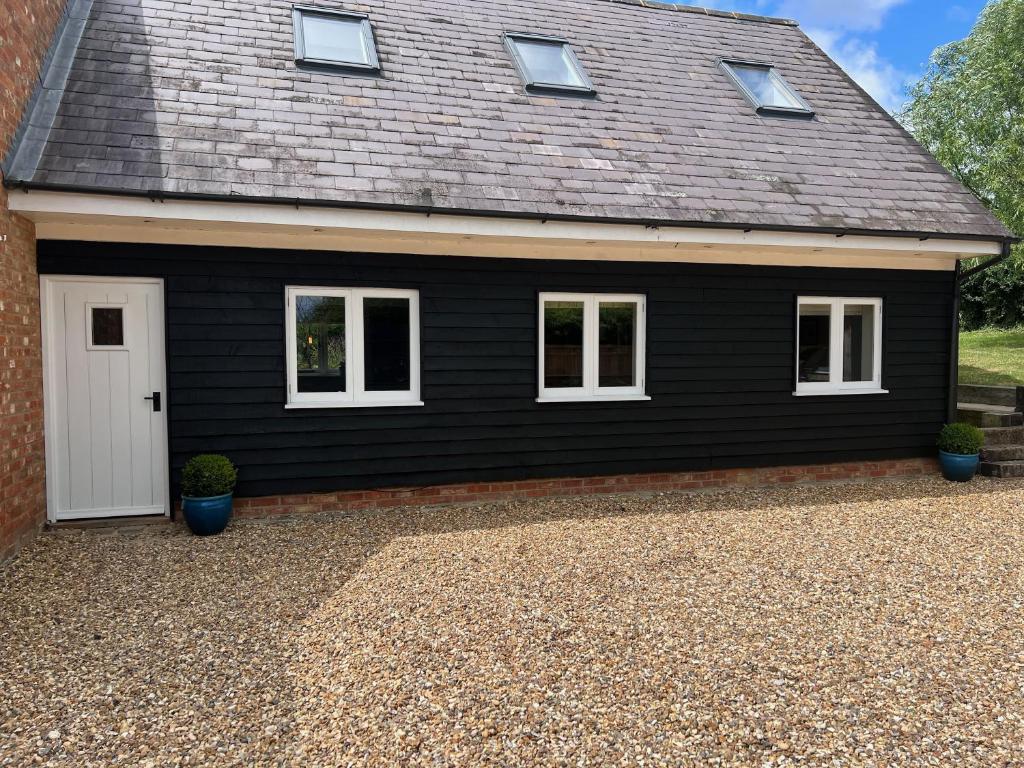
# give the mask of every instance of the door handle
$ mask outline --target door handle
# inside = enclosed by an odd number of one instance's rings
[[[153,405],[153,412],[161,412],[161,392],[153,392],[151,396],[148,396],[143,399],[147,400],[152,401]]]

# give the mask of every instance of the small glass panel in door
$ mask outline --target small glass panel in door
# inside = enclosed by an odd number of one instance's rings
[[[91,347],[124,347],[124,331],[123,308],[119,307],[90,307],[91,315]]]

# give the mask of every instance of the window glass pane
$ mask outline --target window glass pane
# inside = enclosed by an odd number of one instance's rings
[[[368,65],[370,60],[363,33],[363,20],[359,19],[335,18],[304,13],[301,26],[304,46],[304,58],[338,62],[343,63]]]
[[[599,387],[628,387],[636,385],[636,349],[637,305],[632,302],[601,302],[599,308]]]
[[[123,319],[123,309],[118,307],[92,307],[91,311],[92,333],[92,346],[124,346]]]
[[[296,356],[298,392],[346,392],[346,370],[347,358],[345,344],[345,298],[333,296],[307,296],[299,295],[295,297],[296,317]]]
[[[547,301],[544,305],[544,387],[549,388],[579,388],[583,386],[583,343],[584,303],[579,301]]]
[[[830,305],[801,305],[799,311],[799,383],[830,382]]]
[[[526,68],[531,83],[584,87],[586,84],[577,71],[563,43],[525,40],[512,40]]]
[[[366,391],[390,392],[397,391],[408,391],[411,387],[410,356],[410,303],[408,298],[366,297],[363,301],[364,348],[364,387]]]
[[[843,364],[843,382],[868,382],[874,379],[875,306],[871,305],[846,305],[844,309]]]
[[[738,65],[730,65],[737,76],[752,93],[761,106],[799,108],[803,106],[790,94],[771,70],[766,68]]]

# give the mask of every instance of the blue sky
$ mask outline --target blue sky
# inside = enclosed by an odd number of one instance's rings
[[[920,77],[932,51],[940,45],[965,37],[985,4],[985,0],[956,0],[949,2],[938,0],[706,0],[699,2],[691,0],[687,4],[797,19],[805,31],[834,58],[877,100],[890,111],[895,111],[905,102],[906,87]]]

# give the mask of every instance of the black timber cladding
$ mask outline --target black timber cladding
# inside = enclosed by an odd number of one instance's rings
[[[39,242],[39,273],[164,277],[167,303],[170,445],[174,477],[190,454],[223,451],[240,466],[239,496],[509,479],[798,464],[932,455],[935,435],[945,418],[953,273],[718,265],[549,261],[84,243]],[[420,290],[423,407],[285,410],[284,289],[287,284],[411,288]],[[537,404],[537,294],[542,291],[634,292],[647,294],[648,386],[651,402]],[[884,384],[890,395],[793,397],[795,297],[804,294],[884,298]]]

